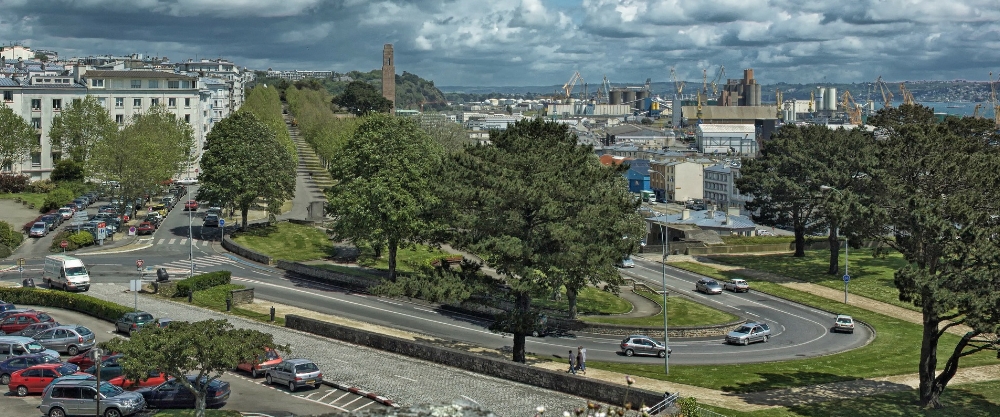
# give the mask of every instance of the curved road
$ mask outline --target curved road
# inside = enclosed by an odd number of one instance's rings
[[[201,212],[191,217],[195,245],[188,240],[188,216],[179,205],[167,218],[157,232],[140,240],[152,247],[131,252],[81,255],[90,268],[94,282],[126,283],[139,277],[134,261],[143,258],[148,280],[157,266],[167,267],[173,277],[186,276],[190,268],[189,253],[193,251],[196,273],[227,269],[233,272],[234,281],[254,287],[257,298],[416,332],[490,348],[510,347],[513,341],[509,336],[494,334],[485,329],[489,322],[482,319],[397,300],[374,297],[311,281],[284,271],[251,263],[226,253],[218,244],[219,228],[201,228]],[[864,345],[872,336],[870,330],[861,326],[852,334],[835,334],[829,332],[834,316],[828,313],[753,291],[741,294],[704,295],[694,291],[694,284],[701,276],[667,266],[667,286],[672,294],[681,293],[707,305],[771,324],[773,338],[768,342],[744,346],[726,345],[721,337],[672,339],[672,364],[718,364],[775,361],[819,356],[848,350]],[[662,363],[655,357],[626,357],[617,350],[622,337],[596,334],[577,333],[528,339],[527,350],[536,354],[564,357],[567,351],[578,346],[586,346],[590,360],[638,363]],[[657,289],[661,287],[660,264],[636,259],[636,268],[622,272]],[[26,254],[25,276],[40,277],[43,252]],[[20,281],[16,271],[3,273],[3,280]]]

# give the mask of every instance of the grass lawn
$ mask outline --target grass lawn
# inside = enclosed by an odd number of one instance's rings
[[[211,309],[216,311],[225,312],[226,303],[225,301],[228,295],[231,290],[245,289],[245,286],[236,284],[228,284],[210,288],[205,290],[194,292],[192,299],[192,304],[201,307]],[[264,322],[269,322],[270,315],[236,307],[231,308],[230,314]],[[280,315],[276,315],[274,324],[284,326],[284,317]],[[186,302],[186,298],[169,298],[170,300],[178,302]]]
[[[433,247],[418,244],[412,246],[398,249],[397,254],[397,271],[405,273],[413,272],[417,269],[412,265],[419,265],[439,257],[452,255]],[[360,254],[357,262],[360,265],[376,269],[384,270],[388,270],[388,251],[384,250],[379,258],[375,259],[373,251],[368,247],[364,247],[360,249]]]
[[[871,396],[863,396],[853,399],[813,403],[784,408],[746,412],[702,405],[702,407],[729,417],[952,417],[987,417],[1000,415],[1000,404],[997,400],[1000,396],[1000,381],[988,381],[976,383],[948,386],[941,397],[944,408],[936,410],[927,410],[917,406],[918,393],[914,390]]]
[[[16,198],[20,198],[24,201],[26,201],[35,205],[36,209],[40,209],[43,205],[45,199],[47,195],[46,193],[40,193],[22,192],[20,193],[0,193],[0,199],[8,199],[12,200]]]
[[[577,300],[577,308],[579,314],[622,314],[631,311],[632,307],[631,303],[612,293],[588,286],[583,289],[578,293]],[[566,295],[565,286],[560,289],[562,296],[558,302],[551,300],[551,297],[540,297],[532,299],[532,305],[544,308],[566,312],[569,309]]]
[[[596,368],[738,393],[752,392],[892,375],[916,373],[921,342],[922,326],[788,288],[774,283],[756,281],[752,284],[755,289],[820,309],[848,314],[873,326],[877,332],[875,340],[867,346],[850,351],[822,357],[771,363],[741,364],[733,365],[673,366],[669,377],[665,378],[660,365],[650,365],[598,362],[587,364]],[[722,272],[701,264],[678,262],[670,265],[720,279],[742,277],[732,272]],[[961,367],[996,364],[996,352],[981,352],[962,359]],[[959,337],[945,333],[939,345],[939,352],[946,355],[957,342]],[[945,358],[939,357],[940,366]]]
[[[691,326],[721,324],[735,321],[737,317],[728,313],[714,309],[681,297],[668,297],[668,318],[670,326]],[[642,317],[581,317],[581,320],[586,322],[632,326],[659,327],[663,324],[662,312],[654,316]],[[646,292],[637,292],[641,295],[654,301],[662,307],[662,295]]]
[[[300,225],[288,222],[281,222],[274,225],[238,233],[234,241],[244,247],[280,260],[295,261],[302,261],[326,258],[335,254],[335,249],[325,232],[312,226]]]
[[[844,285],[842,278],[845,259],[843,251],[840,252],[840,272],[834,276],[826,274],[829,263],[829,250],[811,250],[805,252],[805,258],[794,258],[790,254],[735,256],[711,256],[713,260],[750,269],[774,273],[806,282],[813,283],[836,289],[842,290]],[[899,252],[891,252],[884,258],[876,258],[872,256],[872,249],[851,249],[849,271],[851,278],[849,289],[850,293],[860,295],[880,301],[912,310],[920,311],[911,304],[899,301],[897,289],[893,283],[893,273],[906,264]]]
[[[381,280],[383,277],[377,274],[366,272],[367,270],[362,268],[328,264],[315,264],[310,266],[329,270],[347,275],[355,276],[364,278],[377,279]]]

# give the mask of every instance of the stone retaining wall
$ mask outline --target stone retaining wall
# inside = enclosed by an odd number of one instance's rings
[[[412,341],[294,315],[286,315],[286,327],[322,336],[432,362],[490,376],[561,392],[608,404],[621,404],[626,397],[638,408],[643,405],[652,406],[663,399],[663,394],[639,389],[629,389],[623,384],[615,384],[588,378],[579,377],[573,374],[536,368],[515,362],[482,356],[467,352],[433,345],[417,341]]]
[[[245,288],[247,289],[235,290],[230,290],[230,297],[233,305],[244,304],[249,304],[253,303],[254,299],[254,288]]]
[[[380,283],[380,280],[350,275],[341,273],[331,270],[311,266],[299,263],[279,260],[277,262],[277,268],[296,273],[323,282],[341,286],[346,286],[356,288],[367,289]]]
[[[250,260],[256,262],[269,265],[273,262],[272,258],[266,255],[258,253],[249,249],[243,247],[232,241],[228,235],[223,239],[222,244],[223,248],[242,257]]]

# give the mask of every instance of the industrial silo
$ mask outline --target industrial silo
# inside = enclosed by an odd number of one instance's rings
[[[752,105],[755,106],[761,106],[762,104],[762,88],[761,84],[754,84],[755,98],[755,99]]]
[[[609,104],[615,105],[617,104],[621,104],[622,102],[622,90],[612,90],[611,92],[610,90],[609,100]]]
[[[825,109],[825,103],[824,98],[825,88],[821,87],[816,87],[814,94],[814,111],[820,111]]]
[[[760,99],[758,95],[760,91],[753,85],[747,85],[744,91],[745,96],[746,94],[745,102],[747,106],[753,106],[758,105],[754,103],[759,103]]]
[[[825,97],[825,104],[824,106],[826,110],[833,111],[837,111],[837,88],[831,87],[827,89]]]
[[[636,91],[626,90],[622,92],[622,104],[627,104],[631,106],[635,106],[634,102],[636,99]]]

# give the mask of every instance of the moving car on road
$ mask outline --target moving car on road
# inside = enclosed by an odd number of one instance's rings
[[[664,344],[644,335],[630,335],[621,341],[620,348],[625,355],[630,357],[636,354],[649,355],[654,355],[661,358],[669,355],[673,350],[663,345]]]
[[[289,392],[293,392],[298,388],[304,386],[313,386],[317,388],[321,385],[323,378],[322,373],[317,365],[310,360],[306,359],[290,359],[284,361],[275,367],[266,371],[265,376],[265,380],[268,385],[278,384],[282,384],[288,387]]]
[[[182,408],[189,409],[195,407],[195,395],[175,379],[172,379],[152,388],[140,388],[134,392],[141,394],[149,408],[161,409],[166,408]],[[209,382],[207,391],[206,402],[206,408],[220,407],[226,403],[231,393],[230,383],[216,379]],[[192,384],[198,376],[188,375],[187,378]]]
[[[721,285],[715,280],[710,278],[701,278],[696,284],[696,290],[708,294],[721,294],[723,290]]]
[[[64,363],[57,363],[53,364],[40,364],[16,371],[10,375],[8,385],[10,392],[14,392],[18,396],[23,397],[33,393],[42,393],[45,388],[54,380],[60,377],[77,373],[78,369],[75,365]]]
[[[185,203],[184,207],[184,211],[197,211],[199,207],[199,203],[195,200],[189,200]]]
[[[750,343],[761,341],[762,342],[767,342],[772,332],[766,323],[746,323],[735,330],[728,333],[726,337],[726,343],[739,344],[746,346]]]
[[[203,227],[219,227],[219,217],[216,215],[211,215],[211,214],[206,216],[204,220]]]
[[[620,268],[632,268],[636,267],[634,261],[629,257],[627,257],[622,259],[623,260],[619,262],[617,266]]]
[[[143,221],[145,222],[140,223],[135,232],[139,235],[148,234],[153,234],[156,230],[156,226],[152,223],[147,221]]]
[[[854,322],[852,317],[848,315],[837,315],[834,326],[831,330],[834,332],[845,332],[853,334],[855,326]]]
[[[724,282],[723,286],[725,290],[736,292],[748,292],[750,288],[748,282],[742,279],[731,279],[731,280]]]

